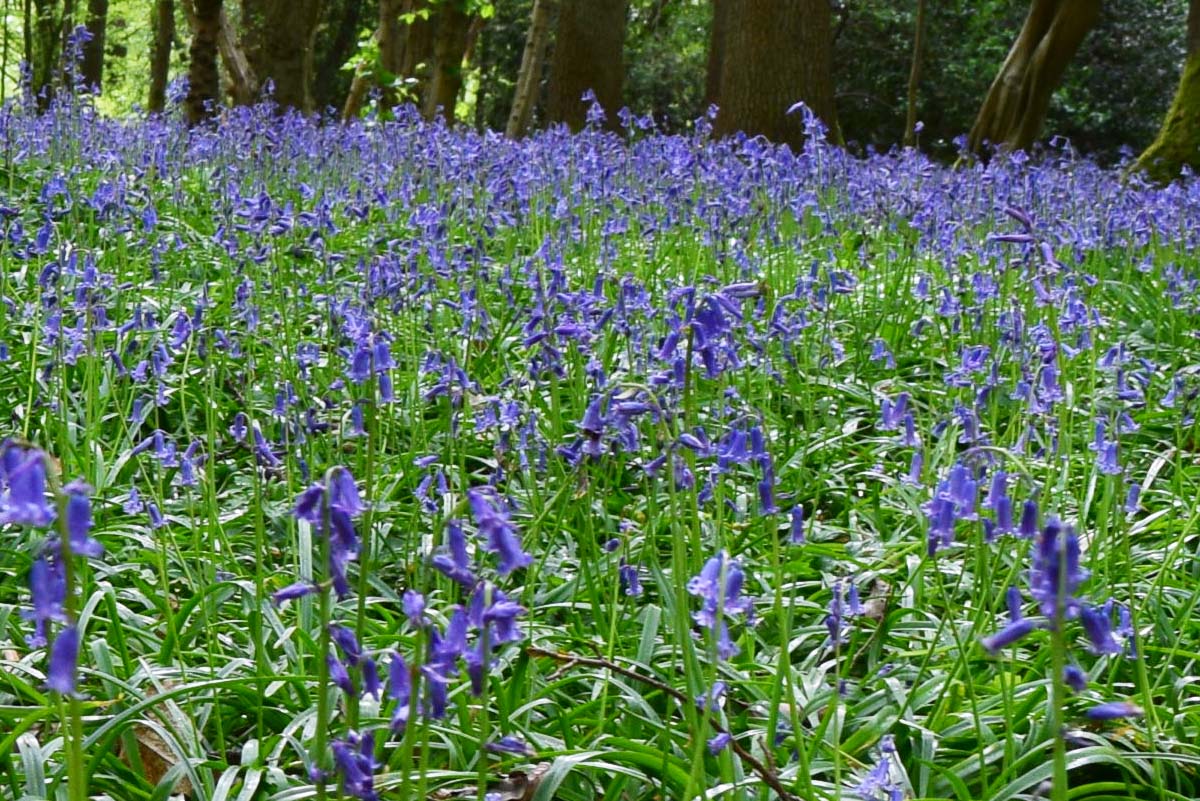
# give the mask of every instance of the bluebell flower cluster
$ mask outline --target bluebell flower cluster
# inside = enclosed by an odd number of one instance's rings
[[[65,559],[103,557],[104,547],[90,535],[94,525],[90,497],[93,489],[79,479],[60,488],[62,517],[58,531],[44,542],[30,569],[31,608],[22,612],[22,618],[33,622],[34,628],[26,641],[31,648],[49,647],[46,688],[66,696],[76,695],[80,637],[77,621],[68,612],[68,594],[76,591],[68,583]],[[59,513],[51,503],[48,488],[48,455],[40,449],[7,440],[0,444],[0,523],[43,529],[55,521]],[[58,631],[51,635],[51,626],[58,626]]]

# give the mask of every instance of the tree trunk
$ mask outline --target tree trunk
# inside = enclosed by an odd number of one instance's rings
[[[719,96],[720,109],[714,128],[715,134],[726,135],[741,131],[799,148],[805,137],[805,122],[802,114],[788,110],[800,100],[827,126],[831,141],[841,142],[833,97],[831,13],[828,0],[725,0],[729,5]]]
[[[464,0],[447,0],[441,8],[436,19],[433,53],[433,67],[430,81],[424,100],[424,113],[426,118],[431,120],[440,112],[444,120],[449,124],[454,122],[457,98],[463,82],[463,65],[472,19],[466,11]]]
[[[357,51],[365,4],[359,0],[343,0],[336,2],[325,0],[325,16],[323,24],[319,24],[314,57],[315,64],[311,90],[316,108],[321,109],[327,108],[338,102],[347,87],[342,67]],[[322,29],[329,30],[327,34],[322,34]]]
[[[222,0],[192,0],[192,39],[189,51],[189,89],[186,102],[189,124],[194,126],[210,118],[215,111],[219,94],[219,78],[217,64],[218,38],[220,33],[222,8]]]
[[[274,87],[273,99],[281,111],[291,109],[306,113],[312,110],[311,84],[314,68],[314,39],[322,8],[322,0],[242,0],[243,46],[253,73],[263,82],[270,80]]]
[[[574,132],[582,129],[586,123],[590,104],[581,99],[588,90],[595,92],[596,102],[606,111],[606,126],[614,129],[619,125],[615,113],[621,106],[625,71],[623,57],[628,14],[628,0],[564,0],[560,10],[548,89],[547,116],[549,121],[566,123]]]
[[[1189,11],[1187,19],[1187,39],[1186,37],[1187,54],[1189,57],[1196,54],[1200,49],[1200,5],[1194,0],[1189,3]]]
[[[407,82],[405,90],[406,98],[419,106],[425,96],[431,73],[434,47],[434,14],[436,9],[431,9],[429,0],[407,0],[404,7],[404,14],[414,15],[411,22],[407,24],[402,41],[395,56],[398,60],[399,69],[394,72],[396,76]]]
[[[218,50],[229,77],[229,86],[227,90],[231,102],[237,105],[251,105],[258,101],[260,85],[259,79],[240,45],[236,31],[229,19],[226,11],[223,7],[219,16]]]
[[[706,69],[705,93],[704,98],[706,107],[718,104],[720,96],[720,87],[726,36],[728,26],[729,6],[730,0],[712,0],[712,19]]]
[[[34,32],[32,68],[32,89],[35,95],[39,109],[43,110],[48,106],[53,87],[54,74],[60,59],[60,32],[56,0],[34,0]]]
[[[906,147],[912,147],[916,145],[917,137],[916,129],[918,113],[917,109],[919,89],[921,64],[923,56],[926,0],[917,0],[916,16],[911,67],[907,91],[907,104],[906,125],[903,142]]]
[[[108,0],[88,0],[87,20],[86,26],[92,38],[84,45],[81,69],[81,76],[84,86],[94,87],[98,94],[102,86],[108,4]]]
[[[506,135],[514,139],[523,137],[531,123],[542,75],[543,62],[548,39],[553,0],[535,0],[531,13],[531,19],[526,39],[512,105],[506,128]]]
[[[1184,166],[1200,171],[1200,48],[1192,47],[1189,40],[1189,50],[1176,94],[1156,139],[1139,157],[1137,167],[1145,172],[1153,180],[1165,183],[1177,177]],[[1192,31],[1200,27],[1200,0],[1190,0],[1188,19],[1189,39]]]
[[[982,153],[988,144],[1010,150],[1027,149],[1034,143],[1044,123],[1053,92],[1059,85],[1073,56],[1098,19],[1101,0],[1034,0],[1023,27],[991,87],[970,134],[969,147],[975,153]]]
[[[152,113],[160,113],[164,110],[166,91],[169,75],[171,49],[175,36],[174,11],[174,0],[156,0],[152,20],[153,37],[151,54],[150,77],[147,108]]]

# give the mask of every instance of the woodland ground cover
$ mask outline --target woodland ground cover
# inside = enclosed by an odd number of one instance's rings
[[[626,134],[545,132],[519,142],[402,119],[322,126],[258,109],[232,109],[217,130],[187,130],[174,121],[113,121],[76,106],[36,117],[9,105],[0,115],[5,160],[0,192],[0,537],[0,798],[241,799],[488,797],[504,799],[671,798],[1195,798],[1200,790],[1196,526],[1197,260],[1200,184],[1150,187],[1062,151],[944,169],[911,150],[858,160],[814,140],[799,154],[754,140],[660,135],[631,119]]]

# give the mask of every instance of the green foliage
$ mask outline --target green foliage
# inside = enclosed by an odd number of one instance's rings
[[[1100,20],[1080,49],[1051,105],[1043,136],[1064,135],[1080,150],[1110,161],[1124,148],[1139,149],[1152,139],[1176,84],[1182,59],[1186,0],[1110,0],[1104,3]],[[957,152],[952,139],[968,130],[1029,9],[1028,0],[949,1],[928,3],[925,52],[917,116],[924,124],[922,145],[949,156]],[[848,140],[859,146],[887,147],[902,139],[916,3],[897,4],[886,0],[842,0],[836,16],[835,73],[839,117]]]

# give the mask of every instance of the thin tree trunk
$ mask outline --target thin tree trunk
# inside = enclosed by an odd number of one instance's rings
[[[916,128],[918,113],[917,109],[920,79],[920,73],[923,56],[926,4],[925,0],[917,0],[916,16],[911,67],[907,91],[907,104],[906,125],[903,141],[906,147],[916,146],[917,136]]]
[[[720,110],[714,128],[716,135],[726,135],[741,131],[799,148],[806,136],[803,115],[788,110],[800,100],[828,127],[830,141],[840,142],[833,88],[831,14],[828,0],[727,0],[730,4],[722,63],[719,99]]]
[[[186,102],[189,124],[194,126],[208,120],[216,110],[219,94],[219,79],[217,63],[218,40],[221,28],[222,0],[192,0],[192,39],[189,51],[189,89]]]
[[[1137,167],[1154,180],[1165,183],[1177,177],[1184,166],[1200,171],[1200,48],[1189,49],[1176,94],[1156,139],[1139,157]],[[1192,30],[1200,29],[1200,0],[1190,0],[1188,19],[1189,37]]]
[[[94,87],[98,94],[102,86],[108,5],[108,0],[88,0],[87,20],[86,25],[92,39],[84,45],[81,72],[84,86]]]
[[[722,72],[730,0],[712,0],[712,19],[706,69],[706,78],[704,99],[706,107],[719,103],[721,76]]]
[[[442,7],[436,19],[432,73],[424,103],[425,118],[432,120],[439,112],[448,125],[454,122],[457,98],[463,82],[463,72],[462,67],[472,21],[462,0],[449,0]]]
[[[1053,92],[1060,83],[1071,60],[1089,31],[1094,27],[1100,12],[1100,0],[1034,0],[1021,31],[991,87],[970,134],[969,147],[973,152],[982,153],[988,144],[1013,150],[1028,149],[1038,136],[1044,123]]]
[[[222,8],[219,17],[218,50],[230,81],[228,92],[230,99],[235,105],[251,105],[257,102],[260,85],[259,79],[249,61],[239,42],[236,31],[229,19],[226,10]]]
[[[512,106],[506,128],[506,135],[514,139],[523,137],[530,126],[541,81],[544,56],[549,37],[549,31],[553,0],[535,0],[532,11]]]
[[[152,17],[153,39],[151,55],[150,78],[147,108],[152,113],[161,113],[165,107],[166,89],[169,77],[171,49],[175,36],[174,11],[174,0],[156,0]]]
[[[590,104],[581,99],[586,92],[592,91],[600,107],[606,112],[605,121],[607,127],[615,129],[619,125],[615,112],[620,108],[625,74],[623,56],[628,17],[628,0],[564,0],[560,10],[550,75],[546,110],[548,121],[565,123],[576,132],[586,125]]]

